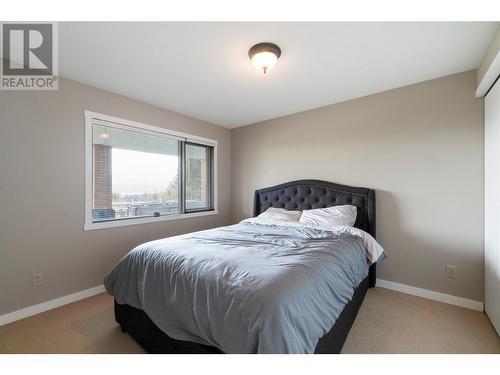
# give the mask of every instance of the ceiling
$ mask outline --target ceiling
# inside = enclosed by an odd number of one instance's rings
[[[85,22],[85,23],[59,23],[59,75],[96,87],[229,128],[245,125],[347,100],[442,76],[477,68],[498,24],[475,22],[400,23],[173,23]],[[248,49],[253,45],[264,41],[277,43],[283,52],[276,66],[265,75],[252,66],[248,57]]]

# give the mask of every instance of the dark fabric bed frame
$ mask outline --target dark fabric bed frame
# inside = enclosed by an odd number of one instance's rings
[[[346,204],[354,205],[358,208],[355,226],[369,233],[375,238],[375,191],[366,188],[352,187],[316,180],[298,180],[267,188],[256,190],[254,198],[254,217],[271,207],[284,208],[291,210],[299,210],[328,207]],[[197,354],[202,353],[209,354],[222,353],[217,348],[192,342],[176,340],[168,336],[155,325],[144,311],[127,305],[121,305],[115,302],[115,318],[123,331],[129,333],[148,353],[176,353]],[[340,352],[358,312],[368,288],[376,285],[376,264],[370,267],[369,274],[355,290],[352,299],[344,308],[331,330],[320,339],[314,353],[323,354],[334,354]]]

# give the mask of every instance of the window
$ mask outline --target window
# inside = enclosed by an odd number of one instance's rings
[[[86,212],[85,229],[93,229],[165,220],[216,213],[214,194],[216,141],[205,139],[146,125],[115,118],[86,111]]]
[[[186,153],[186,172],[185,183],[186,201],[186,211],[194,211],[202,209],[205,210],[210,208],[211,204],[211,185],[210,181],[211,177],[211,163],[210,163],[213,147],[190,143],[185,143]]]

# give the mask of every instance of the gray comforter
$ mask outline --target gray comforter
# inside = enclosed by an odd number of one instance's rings
[[[126,304],[144,310],[154,323],[172,338],[214,346],[227,353],[312,353],[320,338],[331,329],[344,306],[351,298],[355,289],[368,274],[369,263],[362,239],[347,233],[338,233],[303,227],[287,227],[249,223],[240,224],[163,239],[143,244],[128,253],[105,279],[106,290],[121,304]]]

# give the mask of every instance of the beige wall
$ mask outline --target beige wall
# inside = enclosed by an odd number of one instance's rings
[[[149,240],[222,225],[230,223],[230,131],[221,127],[186,117],[155,107],[68,80],[59,81],[59,90],[39,92],[0,91],[0,314],[8,312],[102,284],[102,280],[120,258],[136,245]],[[218,140],[218,187],[219,215],[174,221],[168,221],[84,232],[84,109]],[[31,287],[33,272],[45,272],[44,286]]]
[[[252,197],[255,189],[296,179],[311,178],[376,189],[377,237],[390,256],[379,266],[379,278],[481,301],[483,300],[483,99],[475,97],[476,71],[469,71],[377,94],[232,130],[232,190],[233,222],[252,215]],[[457,265],[457,279],[445,278],[445,264]]]

